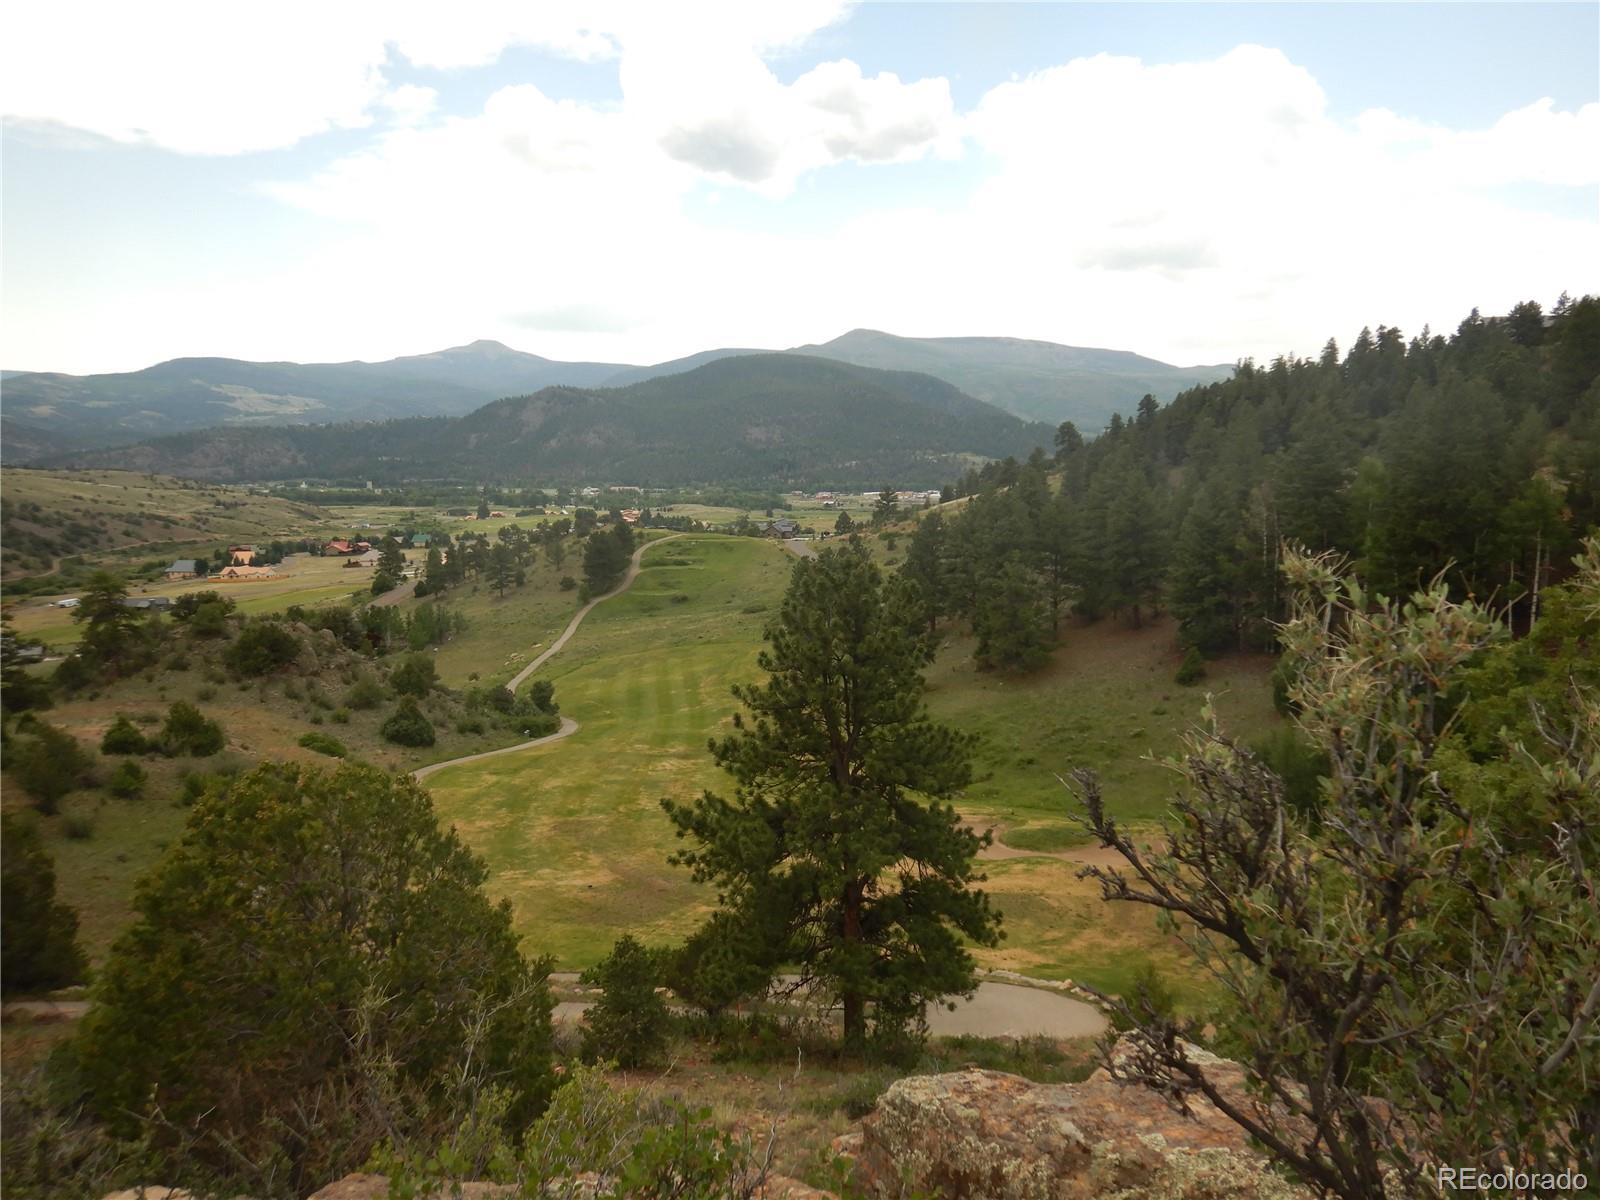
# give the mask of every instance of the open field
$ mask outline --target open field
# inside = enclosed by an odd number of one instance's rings
[[[554,954],[567,969],[592,964],[626,930],[659,944],[684,936],[704,913],[710,896],[665,860],[676,843],[658,800],[728,785],[705,752],[705,740],[727,724],[734,709],[727,685],[754,676],[760,630],[777,605],[792,561],[768,541],[688,536],[645,557],[646,569],[631,592],[597,609],[566,651],[540,674],[554,681],[564,713],[582,722],[578,735],[533,751],[443,771],[428,780],[440,812],[491,864],[491,894],[510,899],[528,951]],[[998,824],[1018,849],[1055,849],[1078,840],[1064,819],[1066,796],[1051,773],[1077,764],[1101,767],[1114,810],[1136,821],[1158,816],[1169,780],[1161,767],[1136,761],[1137,754],[1173,752],[1179,732],[1196,718],[1205,690],[1175,688],[1171,630],[1161,625],[1130,632],[1106,623],[1071,631],[1052,666],[1026,682],[977,675],[971,668],[969,640],[953,638],[930,674],[930,705],[937,716],[981,733],[980,778],[961,805],[978,825]],[[1179,948],[1156,932],[1147,912],[1101,904],[1096,887],[1075,878],[1077,865],[1041,854],[987,863],[988,886],[1007,915],[1007,940],[979,961],[1048,978],[1071,977],[1120,991],[1137,965],[1152,959],[1183,993],[1197,990],[1182,978]],[[1264,729],[1272,720],[1264,663],[1244,661],[1219,667],[1208,686],[1223,690],[1218,706],[1240,734]]]
[[[185,544],[215,545],[299,536],[331,527],[327,510],[231,487],[118,471],[49,471],[7,467],[5,474],[5,545],[0,557],[6,579],[48,571],[53,559],[80,553],[93,562],[111,556],[158,557]]]
[[[372,576],[371,568],[347,567],[348,559],[300,554],[286,557],[274,578],[261,581],[227,583],[215,580],[192,579],[131,585],[130,596],[174,596],[202,590],[215,590],[234,600],[240,613],[251,615],[282,611],[292,605],[312,606],[346,600],[354,594],[369,595]],[[41,640],[53,647],[69,645],[78,640],[78,626],[72,619],[72,611],[51,606],[53,601],[71,593],[66,592],[22,600],[7,609],[13,626],[20,635]],[[420,551],[406,551],[408,560],[420,558]]]
[[[731,683],[753,677],[761,627],[787,581],[790,560],[771,542],[693,535],[646,553],[640,577],[629,592],[596,608],[567,649],[540,674],[553,681],[563,711],[583,724],[577,735],[536,751],[442,771],[428,780],[443,820],[454,825],[491,864],[490,893],[510,898],[528,951],[556,953],[563,966],[585,966],[598,959],[625,928],[659,944],[692,930],[708,896],[665,860],[674,838],[658,801],[663,794],[684,798],[719,782],[704,741],[732,716]]]

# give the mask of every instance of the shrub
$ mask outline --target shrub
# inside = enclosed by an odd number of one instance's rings
[[[350,714],[347,708],[340,707],[332,710],[329,715],[329,719],[336,724],[348,724],[350,720]]]
[[[426,696],[437,683],[437,674],[432,657],[424,653],[411,653],[404,656],[399,664],[392,669],[390,676],[391,687],[400,695],[421,698]]]
[[[298,744],[302,747],[331,757],[344,758],[348,753],[347,749],[341,742],[327,734],[316,732],[309,732],[298,738]]]
[[[578,588],[579,585],[574,577],[568,575],[562,577],[559,582],[559,588],[563,591],[571,591]]]
[[[36,719],[30,724],[31,735],[13,745],[6,764],[13,777],[34,800],[39,811],[47,815],[58,812],[61,798],[84,782],[90,767],[90,760],[73,736]]]
[[[1198,648],[1191,646],[1187,651],[1174,677],[1176,683],[1183,686],[1192,686],[1205,678],[1206,674],[1205,661]]]
[[[147,780],[147,773],[139,764],[130,760],[124,760],[112,774],[108,782],[108,787],[112,794],[125,799],[137,798],[143,793]]]
[[[581,982],[602,988],[601,998],[586,1012],[582,1054],[588,1061],[613,1061],[629,1069],[656,1062],[665,1056],[671,1019],[664,1000],[656,991],[662,975],[661,956],[642,946],[629,934],[616,941],[608,957],[582,973]]]
[[[204,717],[196,707],[184,701],[176,701],[170,708],[160,736],[161,745],[169,756],[185,754],[195,757],[205,757],[218,753],[225,745],[225,736],[219,723]]]
[[[255,676],[265,674],[293,661],[300,651],[300,640],[289,630],[279,622],[256,620],[248,624],[224,653],[224,661],[237,676]]]
[[[196,694],[197,698],[201,701],[208,701],[214,699],[217,693],[216,687],[209,685],[204,685],[197,689]]]
[[[380,733],[388,741],[395,744],[414,747],[432,746],[436,740],[434,727],[420,710],[414,700],[408,697],[402,701],[395,711],[381,726]]]
[[[210,606],[224,616],[234,611],[235,605],[233,600],[214,590],[186,593],[177,597],[171,608],[171,616],[178,621],[190,621],[200,615],[202,609]]]
[[[226,632],[228,615],[232,610],[232,601],[225,603],[214,601],[199,605],[187,626],[196,636],[209,637],[219,637]]]
[[[180,839],[143,883],[136,900],[139,920],[118,941],[97,978],[93,1004],[79,1035],[82,1078],[93,1110],[120,1132],[143,1128],[162,1150],[201,1167],[255,1168],[224,1193],[302,1195],[364,1163],[382,1137],[437,1139],[457,1129],[456,1097],[500,1093],[508,1130],[522,1131],[543,1106],[552,1084],[547,966],[522,960],[507,910],[484,897],[485,865],[437,823],[428,794],[409,778],[346,762],[331,770],[268,763],[200,800]],[[157,1105],[162,1121],[143,1124]]]
[[[134,723],[125,715],[119,714],[114,722],[103,735],[100,745],[101,753],[109,755],[137,755],[145,753],[150,748],[146,739]]]
[[[94,830],[93,820],[88,816],[80,814],[71,814],[62,818],[62,831],[69,840],[88,840],[93,836]]]
[[[719,1016],[725,1009],[764,990],[770,981],[771,973],[760,965],[761,955],[743,953],[740,946],[741,930],[723,914],[714,915],[665,959],[663,980],[679,998],[713,1018]]]
[[[54,864],[45,850],[35,821],[15,813],[0,814],[0,992],[43,991],[83,981],[86,961],[77,943],[77,916],[71,908],[56,901]]]
[[[464,735],[473,734],[481,734],[486,730],[482,720],[475,718],[465,718],[456,722],[456,732]]]
[[[384,690],[380,684],[369,675],[363,675],[345,692],[344,703],[349,708],[359,710],[369,710],[379,707],[386,698]]]

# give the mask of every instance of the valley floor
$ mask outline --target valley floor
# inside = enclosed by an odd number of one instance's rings
[[[564,968],[581,968],[598,960],[624,931],[656,944],[680,939],[708,913],[711,896],[666,859],[676,846],[660,798],[686,799],[727,785],[705,750],[707,740],[728,727],[735,707],[729,686],[754,678],[762,628],[776,611],[793,559],[772,542],[697,534],[649,551],[634,588],[596,609],[572,643],[539,674],[554,681],[563,712],[583,725],[577,735],[527,751],[440,770],[427,780],[438,810],[489,861],[491,893],[510,900],[527,952],[553,954]],[[1055,776],[1076,765],[1100,769],[1116,813],[1139,822],[1159,816],[1171,775],[1148,757],[1172,754],[1182,730],[1196,721],[1208,687],[1225,722],[1247,740],[1272,725],[1267,660],[1230,660],[1202,688],[1184,689],[1169,682],[1177,664],[1170,624],[1158,623],[1134,631],[1105,622],[1067,630],[1050,666],[1022,681],[975,672],[969,639],[951,636],[930,675],[929,702],[935,716],[981,734],[980,777],[962,807],[975,826],[997,828],[998,846],[986,856],[987,886],[1006,915],[1007,938],[998,949],[979,953],[982,965],[1121,991],[1135,967],[1151,960],[1185,992],[1182,950],[1157,933],[1147,913],[1100,902],[1097,885],[1079,880],[1081,835],[1068,819],[1069,798]]]

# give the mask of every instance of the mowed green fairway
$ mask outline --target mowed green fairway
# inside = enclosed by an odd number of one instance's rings
[[[776,613],[793,561],[771,542],[694,534],[646,551],[643,572],[631,591],[596,608],[566,649],[540,674],[554,681],[561,710],[583,726],[575,736],[529,752],[446,770],[428,779],[442,820],[453,825],[491,865],[490,892],[509,899],[527,952],[554,954],[565,969],[591,965],[626,931],[656,946],[680,939],[700,921],[713,897],[665,860],[678,843],[658,801],[666,794],[681,799],[730,785],[706,753],[706,739],[728,727],[734,707],[728,686],[755,678],[762,628]],[[1265,659],[1215,664],[1205,685],[1185,689],[1170,683],[1178,662],[1169,625],[1133,631],[1103,622],[1069,631],[1050,666],[1022,681],[972,670],[970,638],[951,636],[929,674],[929,705],[934,717],[980,733],[976,782],[957,803],[978,827],[998,826],[1005,844],[1028,855],[984,863],[988,887],[1005,916],[1006,940],[978,960],[1045,978],[1074,978],[1120,992],[1139,963],[1154,962],[1180,994],[1196,1000],[1204,991],[1175,940],[1156,931],[1149,910],[1101,902],[1096,885],[1075,878],[1081,864],[1043,853],[1080,841],[1065,818],[1067,798],[1054,774],[1082,764],[1103,770],[1111,808],[1138,823],[1159,815],[1176,779],[1143,757],[1174,754],[1180,732],[1195,721],[1209,687],[1234,733],[1252,737],[1273,723]]]
[[[491,865],[490,893],[510,899],[527,952],[555,954],[562,967],[579,968],[598,960],[623,931],[657,944],[680,938],[694,927],[712,897],[666,860],[677,841],[659,803],[661,796],[688,798],[725,782],[704,748],[707,739],[729,723],[734,707],[729,685],[754,678],[762,628],[778,606],[793,560],[771,542],[706,535],[681,538],[645,552],[643,572],[630,591],[595,608],[565,651],[539,674],[553,681],[562,711],[583,726],[575,736],[537,750],[443,771],[427,780],[443,823],[452,824]]]

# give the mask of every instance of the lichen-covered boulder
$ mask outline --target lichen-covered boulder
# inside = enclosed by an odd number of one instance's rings
[[[918,1192],[956,1200],[1261,1200],[1291,1200],[1306,1195],[1271,1172],[1237,1127],[1209,1106],[1196,1104],[1192,1115],[1179,1114],[1150,1089],[1099,1079],[1079,1084],[1036,1084],[1017,1076],[983,1069],[908,1078],[891,1085],[862,1124],[860,1142],[851,1146],[856,1182],[871,1194],[886,1197]]]

